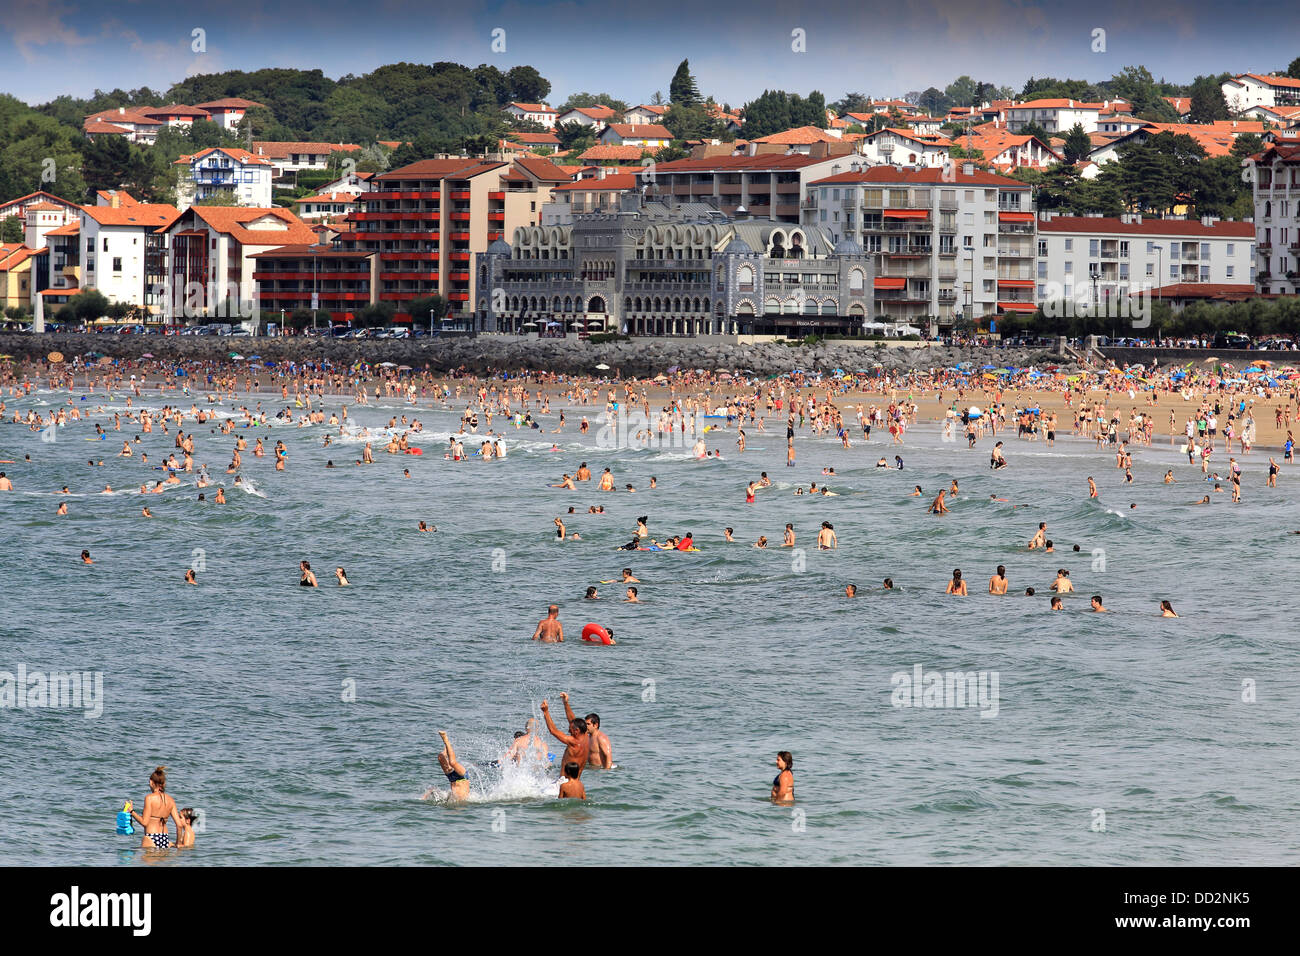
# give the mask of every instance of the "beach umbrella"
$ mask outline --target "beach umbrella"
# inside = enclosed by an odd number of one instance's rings
[[[229,358],[233,360],[241,360],[245,358],[241,354],[234,352],[229,353]]]
[[[594,366],[598,370],[607,370],[610,368],[609,364],[601,363]]]
[[[151,358],[156,357],[151,353],[145,352],[147,353],[143,353],[142,358]]]
[[[385,362],[379,363],[380,367],[388,368],[392,368],[396,367],[396,363],[389,362]]]
[[[259,355],[249,356],[249,361],[260,361],[262,357]]]
[[[405,370],[407,371],[412,370],[412,367],[408,365],[400,365],[397,370],[401,371]]]
[[[114,360],[107,356],[102,356],[96,361],[100,365],[105,365],[112,364]]]
[[[52,363],[61,363],[64,361],[64,357],[62,353],[57,351],[52,351],[47,356],[47,360]]]
[[[674,365],[668,368],[667,371],[668,374],[673,374],[679,372],[679,366]]]

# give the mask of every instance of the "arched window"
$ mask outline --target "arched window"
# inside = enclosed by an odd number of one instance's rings
[[[829,300],[821,304],[821,315],[833,315],[837,314],[836,304]]]
[[[849,282],[849,288],[851,293],[862,294],[864,285],[864,272],[859,269],[854,269],[850,271]]]
[[[765,314],[774,315],[779,314],[781,310],[779,301],[774,298],[768,298],[764,304],[764,310]]]
[[[818,303],[810,298],[805,301],[803,309],[804,314],[813,315],[818,314]]]
[[[754,291],[755,272],[752,266],[743,263],[737,270],[738,291],[743,292],[750,292]]]
[[[754,307],[749,301],[740,303],[737,309],[737,315],[753,316],[754,312]],[[772,304],[775,305],[775,300],[772,300]]]

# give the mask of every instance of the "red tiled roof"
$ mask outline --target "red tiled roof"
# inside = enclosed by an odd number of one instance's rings
[[[555,134],[547,132],[512,132],[507,135],[518,143],[527,145],[554,146],[559,145],[560,141]]]
[[[301,203],[353,203],[361,201],[358,196],[350,193],[332,193],[328,194],[321,194],[303,197],[293,200],[294,204]]]
[[[530,174],[532,178],[545,182],[570,182],[573,176],[565,172],[546,159],[542,158],[522,158],[515,159],[515,165]]]
[[[86,117],[85,122],[129,123],[134,125],[153,126],[162,126],[161,122],[153,119],[141,109],[127,107],[125,108],[104,110]]]
[[[229,97],[205,103],[197,104],[198,108],[206,111],[240,109],[246,109],[265,106],[261,103],[237,97]]]
[[[564,112],[578,112],[594,120],[603,120],[615,115],[615,111],[611,108],[602,104],[590,107],[579,107]]]
[[[73,221],[48,232],[46,236],[58,236],[79,235],[80,223],[78,219]]]
[[[795,170],[817,163],[826,162],[830,157],[815,157],[797,153],[793,154],[771,153],[752,156],[736,156],[732,155],[701,158],[687,158],[658,164],[656,168],[659,173],[717,171],[721,172]]]
[[[28,211],[62,211],[67,208],[51,203],[42,201],[42,202],[33,203],[26,207]]]
[[[244,245],[281,245],[297,243],[312,243],[315,239],[315,234],[309,226],[288,210],[280,207],[260,208],[250,207],[193,206],[184,213],[180,213],[158,231],[166,231],[186,216],[192,214],[216,232],[229,235]],[[263,229],[249,228],[249,224],[269,218],[280,220],[287,228],[283,229]]]
[[[83,206],[84,214],[103,226],[137,226],[154,228],[170,223],[180,212],[171,205],[137,203],[133,205],[113,206]]]
[[[340,151],[352,152],[362,148],[356,144],[336,144],[319,142],[265,141],[254,141],[252,145],[254,154],[280,159],[288,158],[292,154],[327,154]]]
[[[129,135],[132,131],[122,127],[105,122],[95,121],[86,121],[83,127],[83,131],[88,134],[99,135],[115,134],[118,135]]]
[[[189,165],[215,152],[221,152],[245,165],[271,165],[268,158],[251,153],[241,148],[229,147],[211,147],[192,155],[179,157],[174,164],[179,165]]]
[[[578,156],[579,161],[589,162],[613,160],[618,161],[624,160],[639,161],[646,148],[641,146],[613,145],[597,145],[587,149]]]
[[[1191,97],[1166,96],[1162,98],[1171,105],[1175,111],[1181,115],[1188,113],[1191,107]]]
[[[503,167],[506,163],[499,161],[488,161],[470,158],[450,158],[417,161],[406,166],[377,175],[375,179],[380,182],[391,179],[419,179],[440,180],[446,178],[464,179]]]
[[[839,142],[838,138],[831,135],[824,130],[814,126],[803,126],[796,128],[788,129],[768,136],[756,138],[753,142],[786,145],[804,145],[822,142]]]
[[[1141,222],[1123,222],[1118,218],[1102,217],[1056,216],[1049,220],[1039,218],[1037,225],[1038,232],[1109,233],[1157,236],[1204,236],[1233,237],[1254,239],[1256,233],[1253,222],[1219,221],[1208,227],[1199,220],[1145,219]]]
[[[1133,296],[1149,294],[1153,297],[1183,298],[1232,299],[1250,298],[1256,295],[1255,285],[1249,284],[1205,283],[1196,282],[1192,283],[1174,283],[1146,291],[1131,293]]]
[[[514,106],[525,112],[534,113],[547,113],[554,114],[557,112],[545,104],[512,102],[506,106]]]
[[[103,198],[111,205],[112,199],[116,197],[120,206],[136,205],[140,202],[124,190],[97,190],[97,196]]]
[[[207,111],[194,107],[181,104],[172,104],[161,107],[146,107],[139,111],[145,115],[151,117],[189,116],[195,118],[209,118]]]
[[[1290,77],[1247,73],[1234,78],[1239,81],[1242,78],[1249,78],[1266,85],[1296,89],[1300,89],[1300,79],[1295,79]]]
[[[619,174],[608,174],[604,179],[590,178],[582,179],[576,182],[568,183],[555,187],[555,191],[620,191],[633,189],[637,187],[636,176],[630,173],[623,173]]]

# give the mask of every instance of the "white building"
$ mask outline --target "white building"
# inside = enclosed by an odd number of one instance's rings
[[[879,255],[881,264],[874,281],[875,315],[938,331],[962,315],[979,319],[1010,311],[1033,311],[1034,210],[1031,187],[1018,181],[980,170],[968,162],[945,169],[854,164],[848,171],[810,182],[801,222],[826,229],[834,241],[848,240],[861,246],[866,253]]]
[[[623,115],[623,124],[662,124],[663,118],[667,111],[667,107],[662,105],[642,104],[627,110]]]
[[[207,121],[211,119],[210,115],[204,110],[194,107],[181,104],[174,104],[162,107],[150,107],[140,108],[139,112],[149,118],[156,120],[166,127],[183,127],[192,125],[196,121]]]
[[[1235,113],[1242,113],[1254,106],[1281,106],[1300,105],[1300,80],[1287,77],[1253,74],[1248,73],[1230,78],[1222,84],[1222,91],[1229,110]]]
[[[1253,186],[1256,238],[1256,280],[1260,291],[1265,293],[1296,294],[1300,291],[1300,142],[1273,142],[1261,153],[1251,157],[1244,165],[1253,166],[1254,178]]]
[[[355,195],[374,190],[373,173],[352,171],[332,182],[328,183],[321,187],[320,194],[326,194],[349,193]]]
[[[191,156],[182,156],[175,163],[183,169],[177,188],[178,204],[183,209],[198,201],[219,196],[230,197],[243,206],[256,207],[267,207],[271,206],[273,166],[270,160],[242,149],[230,147],[212,147]]]
[[[512,102],[502,109],[518,121],[530,121],[543,126],[548,129],[552,129],[556,126],[557,111],[542,103],[526,103]]]
[[[294,200],[297,215],[305,221],[322,221],[335,222],[353,212],[360,211],[362,207],[357,194],[344,192],[336,193],[323,192],[312,196],[303,197]]]
[[[318,171],[327,169],[333,153],[358,153],[361,147],[355,144],[335,144],[319,142],[253,141],[252,153],[272,163],[275,171],[274,175],[277,179],[303,170]]]
[[[609,124],[599,135],[598,140],[602,145],[625,146],[634,146],[651,149],[657,149],[670,144],[672,140],[672,134],[668,129],[658,124],[642,123],[638,124]]]
[[[862,153],[872,165],[891,164],[906,166],[942,167],[949,161],[951,141],[942,137],[928,137],[907,129],[896,129],[887,127],[870,134],[866,134],[861,142]]]
[[[1037,221],[1036,300],[1041,303],[1054,300],[1091,301],[1102,307],[1137,292],[1163,289],[1172,296],[1176,288],[1193,284],[1246,285],[1254,282],[1255,227],[1253,223],[1212,219],[1150,219],[1134,213],[1115,217],[1060,215],[1054,212],[1042,212]]]
[[[567,123],[574,123],[593,128],[599,128],[612,120],[616,115],[615,111],[611,108],[602,104],[598,106],[573,108],[557,116],[556,121],[556,127],[561,126]]]
[[[234,131],[244,118],[248,110],[254,108],[264,108],[264,104],[236,97],[229,97],[206,103],[197,104],[196,108],[207,113],[212,121],[228,130]]]
[[[155,254],[162,246],[154,237],[157,230],[171,222],[180,212],[172,205],[134,204],[83,206],[80,225],[81,251],[81,287],[97,289],[111,301],[146,307],[155,312],[160,305],[158,283],[161,263]]]
[[[1111,113],[1112,103],[1087,103],[1070,99],[1040,99],[1010,105],[1006,108],[1007,128],[1011,133],[1019,133],[1024,126],[1033,123],[1054,135],[1063,135],[1078,123],[1088,133],[1097,132],[1100,117],[1103,112]]]
[[[260,299],[253,275],[257,265],[255,255],[288,245],[315,245],[318,234],[289,211],[279,207],[257,208],[218,206],[194,206],[174,216],[161,230],[166,249],[162,301],[165,315],[171,324],[181,324],[186,320],[216,315],[229,302],[256,303]]]

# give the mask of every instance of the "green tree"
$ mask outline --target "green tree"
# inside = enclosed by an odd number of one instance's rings
[[[595,145],[596,129],[576,122],[566,122],[556,127],[555,134],[560,141],[561,149],[583,151]]]
[[[22,223],[16,215],[12,215],[0,220],[0,243],[16,243],[24,241],[24,231]]]
[[[551,85],[534,67],[522,65],[513,68],[506,73],[506,78],[510,91],[510,101],[534,103],[544,102],[551,89]]]
[[[1023,125],[1020,129],[1018,135],[1032,136],[1038,139],[1046,145],[1050,145],[1051,135],[1047,130],[1040,125],[1032,121]]]
[[[446,316],[449,310],[449,303],[440,296],[435,295],[413,299],[407,305],[406,310],[416,325],[428,323],[432,313],[432,318],[435,322]]]
[[[1296,79],[1300,79],[1300,56],[1291,61],[1284,75]]]
[[[391,301],[382,301],[377,303],[367,305],[356,314],[356,320],[359,325],[371,327],[391,325],[397,309]]]
[[[103,316],[108,312],[110,304],[107,298],[101,293],[93,289],[86,289],[71,297],[66,305],[71,307],[77,320],[83,323],[89,323]]]
[[[1231,155],[1239,159],[1243,159],[1263,151],[1264,147],[1264,142],[1258,134],[1252,133],[1240,134],[1234,141],[1231,150]]]
[[[962,75],[947,86],[944,91],[944,95],[951,105],[957,107],[981,106],[978,97],[978,84],[969,75]]]
[[[838,116],[848,113],[864,113],[870,111],[870,98],[865,94],[858,92],[848,92],[841,99],[834,102],[832,106]]]
[[[671,80],[669,90],[669,100],[673,105],[692,106],[700,104],[701,98],[696,81],[689,68],[689,63],[688,59],[683,59],[677,68]]]
[[[1065,162],[1072,165],[1087,157],[1091,151],[1092,147],[1091,139],[1081,124],[1077,123],[1068,130],[1064,140],[1063,150]]]
[[[1189,123],[1210,123],[1217,120],[1226,120],[1230,118],[1229,110],[1218,78],[1211,76],[1196,76],[1191,87],[1191,101],[1189,115]]]
[[[568,97],[564,103],[557,108],[557,113],[561,114],[576,108],[603,105],[607,106],[614,110],[618,117],[617,122],[621,122],[621,117],[629,108],[627,103],[606,93],[577,92]]]

